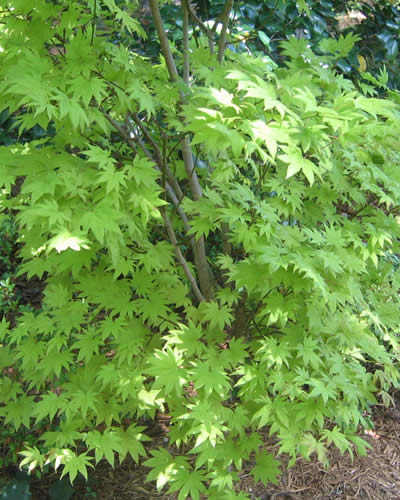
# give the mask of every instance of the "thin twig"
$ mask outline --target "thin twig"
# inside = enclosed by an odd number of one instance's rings
[[[183,18],[183,80],[188,87],[190,83],[190,71],[189,48],[189,11],[187,6],[188,2],[182,2]]]
[[[151,153],[141,139],[136,134],[134,141],[126,130],[104,110],[101,110],[105,117],[114,127],[120,134],[134,152],[137,153],[137,145],[140,147],[148,159],[154,161],[156,170],[162,171],[160,167]],[[168,169],[173,181],[173,187],[168,182],[166,185],[167,193],[174,204],[177,208],[177,210],[182,219],[187,230],[191,227],[188,224],[188,218],[180,205],[183,194],[179,186],[177,181],[170,170]],[[168,177],[168,170],[167,175]]]
[[[131,137],[130,137],[128,132],[115,120],[103,109],[99,109],[103,114],[107,120],[120,134],[125,140],[126,142],[134,152],[137,152],[137,148],[135,143]]]
[[[188,0],[183,0],[182,4],[183,3],[187,9],[190,15],[195,22],[207,37],[209,42],[210,51],[213,55],[215,49],[214,48],[215,44],[214,43],[215,32],[208,28],[197,15],[195,11],[193,9]]]
[[[200,302],[205,301],[205,299],[201,292],[193,275],[178,245],[177,239],[171,222],[165,210],[160,210],[163,217],[168,234],[171,242],[175,249],[176,254],[178,261],[182,267],[193,291],[199,301]]]
[[[156,158],[156,162],[160,169],[165,172],[168,180],[173,187],[177,195],[180,200],[183,198],[183,194],[178,182],[173,173],[166,163],[166,160],[159,147],[150,134],[147,129],[135,113],[129,115],[134,121],[141,130],[146,139],[150,142],[153,147],[155,151]]]

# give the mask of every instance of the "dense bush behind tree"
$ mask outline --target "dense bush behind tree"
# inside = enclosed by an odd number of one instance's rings
[[[7,109],[16,119],[19,133],[52,127],[52,135],[0,147],[1,210],[15,212],[20,234],[22,271],[46,280],[42,310],[22,313],[13,329],[4,318],[0,328],[1,416],[5,425],[30,427],[47,420],[51,428],[41,436],[40,446],[25,449],[23,463],[33,469],[49,461],[73,479],[104,458],[114,465],[115,457],[146,458],[150,479],[179,493],[179,498],[247,498],[244,492],[234,493],[244,459],[254,458],[253,477],[264,482],[276,480],[280,463],[263,449],[260,429],[267,427],[279,439],[280,452],[295,457],[315,454],[326,464],[326,447],[333,443],[343,452],[365,453],[366,443],[356,435],[359,425],[370,426],[366,412],[378,397],[390,403],[389,389],[398,383],[399,273],[390,260],[398,251],[399,223],[399,94],[388,88],[384,71],[378,78],[365,74],[362,87],[334,71],[336,62],[349,54],[358,38],[351,36],[320,40],[315,54],[304,37],[292,37],[281,43],[282,67],[266,56],[231,49],[237,26],[231,22],[232,0],[221,6],[219,24],[206,24],[185,0],[180,11],[181,38],[170,41],[156,0],[150,0],[152,22],[161,46],[161,57],[143,55],[145,33],[132,2],[56,2],[11,0],[1,14],[3,31],[0,55],[0,112]],[[145,426],[159,411],[171,416],[168,447],[153,449]],[[9,196],[16,179],[24,179],[19,194]],[[369,97],[379,85],[386,98]]]

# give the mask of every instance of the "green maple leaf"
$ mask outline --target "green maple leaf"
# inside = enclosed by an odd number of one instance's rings
[[[154,291],[149,298],[144,298],[136,299],[135,306],[136,311],[140,314],[144,321],[156,321],[160,316],[164,317],[168,317],[170,311],[166,304],[167,299],[163,293],[158,292]]]
[[[178,325],[181,327],[179,329],[171,330],[168,335],[167,340],[167,345],[175,345],[179,347],[179,349],[183,350],[189,355],[194,354],[196,357],[201,355],[205,351],[206,347],[200,340],[203,336],[204,332],[200,325],[199,326],[195,325],[192,321],[189,321],[188,325]]]
[[[349,440],[353,442],[356,445],[358,454],[361,456],[366,456],[367,454],[367,448],[372,449],[372,445],[360,437],[358,436],[349,436]]]
[[[105,431],[102,433],[96,430],[94,431],[88,432],[87,436],[85,440],[90,450],[95,449],[95,458],[97,464],[104,456],[113,468],[114,466],[115,452],[122,453],[123,451],[121,435],[113,430]]]
[[[193,500],[199,500],[200,494],[206,491],[206,486],[205,488],[204,482],[206,479],[203,472],[200,470],[193,470],[185,468],[180,468],[174,478],[174,483],[169,490],[169,492],[174,492],[179,490],[178,500],[184,500],[190,495]]]
[[[210,446],[208,442],[204,442],[199,445],[194,447],[190,453],[197,454],[196,461],[196,468],[200,468],[207,463],[213,463],[218,455],[219,451],[216,447]]]
[[[322,437],[325,439],[328,446],[332,443],[343,453],[347,450],[352,454],[351,446],[349,441],[345,435],[341,432],[338,426],[335,426],[332,430],[327,429],[323,433]]]
[[[148,441],[151,439],[145,435],[140,432],[146,428],[142,427],[136,427],[133,423],[125,431],[121,428],[115,429],[115,431],[120,438],[120,444],[119,446],[121,450],[119,453],[119,459],[122,463],[128,452],[133,459],[137,464],[139,461],[139,457],[141,456],[145,457],[147,454],[145,449],[142,444],[142,441]]]
[[[165,449],[163,448],[157,450],[151,450],[150,453],[154,456],[143,463],[145,466],[152,468],[146,478],[145,482],[156,480],[157,484],[157,489],[161,490],[170,480],[174,478],[178,468],[173,456]],[[181,460],[182,465],[184,466],[185,462]],[[178,459],[182,457],[177,457]]]
[[[41,372],[43,378],[48,377],[54,373],[59,377],[62,370],[69,371],[70,366],[73,361],[73,353],[68,350],[59,351],[53,348],[51,349],[49,348],[46,354],[46,357],[42,359],[38,365],[38,368]],[[59,339],[61,343],[63,341]]]
[[[82,132],[89,124],[89,120],[86,111],[82,108],[78,102],[73,100],[63,92],[58,91],[58,95],[53,98],[58,101],[59,101],[60,117],[61,118],[68,115],[71,122],[72,126],[75,130],[80,129]]]
[[[242,461],[248,459],[250,454],[249,450],[244,449],[240,440],[227,439],[218,447],[219,457],[223,462],[225,464],[228,466],[233,462],[236,468],[239,470],[242,468]]]
[[[231,308],[226,305],[220,306],[217,302],[212,301],[208,302],[202,302],[199,307],[199,311],[204,321],[209,321],[212,328],[215,327],[222,329],[227,325],[229,325],[233,319],[233,316],[231,312]]]
[[[264,141],[272,158],[275,158],[278,148],[278,141],[288,143],[288,134],[279,128],[274,126],[268,125],[264,122],[260,120],[256,120],[249,125],[251,133],[255,140],[260,139]]]
[[[63,230],[54,237],[48,242],[47,249],[48,254],[53,248],[59,253],[63,252],[70,248],[75,251],[81,250],[81,248],[85,249],[89,248],[87,244],[88,240],[78,235],[74,235],[67,230]]]
[[[232,338],[229,343],[229,349],[224,350],[221,354],[221,358],[228,363],[233,367],[244,361],[248,354],[247,350],[249,347],[242,338]]]
[[[214,477],[211,482],[211,486],[216,488],[221,491],[226,491],[233,490],[233,486],[234,482],[238,481],[239,478],[237,472],[230,469],[218,463],[219,464],[214,466],[210,476]]]
[[[351,51],[355,43],[360,40],[360,37],[349,32],[346,36],[340,35],[338,39],[331,38],[327,38],[321,41],[318,47],[324,52],[330,53],[334,54],[335,58],[339,58],[344,57]]]
[[[140,157],[139,155],[135,155],[132,167],[130,173],[134,179],[138,186],[142,186],[143,187],[147,185],[152,185],[155,181],[161,174],[154,168],[154,162],[146,158]]]
[[[56,414],[61,410],[65,408],[68,403],[67,399],[64,394],[58,395],[52,391],[47,394],[43,395],[41,400],[35,405],[34,414],[36,418],[36,422],[38,422],[48,416],[51,422]]]
[[[1,409],[0,415],[5,417],[4,424],[12,424],[17,431],[21,425],[25,425],[28,429],[30,426],[30,420],[32,416],[34,406],[32,397],[23,396],[19,398],[14,401],[9,401],[6,407]]]
[[[173,391],[179,393],[187,382],[187,373],[182,366],[182,353],[177,349],[166,348],[166,351],[156,351],[150,361],[150,366],[147,371],[148,374],[155,377],[154,389],[164,386],[166,393]]]
[[[76,441],[82,438],[81,434],[77,430],[78,425],[75,421],[71,420],[64,420],[60,426],[60,431],[52,433],[52,432],[45,433],[43,436],[44,439],[49,438],[54,445],[58,447],[71,446],[76,447]]]
[[[277,484],[277,477],[280,473],[280,463],[272,455],[268,453],[263,449],[256,457],[256,466],[252,469],[250,473],[254,478],[256,482],[261,481],[265,486],[268,482],[272,482],[273,484]]]
[[[92,457],[88,457],[86,452],[79,455],[75,455],[74,453],[70,452],[67,459],[66,459],[63,471],[61,475],[61,478],[68,474],[71,482],[72,483],[78,473],[82,474],[87,481],[88,476],[87,471],[88,466],[93,467],[91,463],[93,459]]]
[[[310,397],[316,397],[321,396],[323,400],[326,404],[329,399],[336,399],[338,397],[336,384],[332,383],[330,380],[325,378],[319,379],[311,378],[308,383],[313,388],[310,394]]]
[[[273,409],[271,400],[267,397],[264,397],[262,401],[262,407],[256,412],[254,414],[252,418],[252,422],[257,421],[255,420],[259,419],[259,422],[257,427],[258,429],[270,423],[272,410]]]
[[[297,408],[299,409],[296,413],[296,421],[300,422],[303,420],[309,429],[315,421],[322,428],[324,421],[324,413],[325,405],[321,399],[310,398],[302,402],[299,402]]]
[[[299,150],[292,149],[288,149],[286,154],[279,155],[279,158],[283,161],[288,164],[288,166],[286,178],[290,178],[301,170],[309,182],[310,186],[314,183],[314,174],[320,175],[316,165],[312,161],[305,159]]]
[[[223,369],[218,367],[217,361],[193,362],[194,368],[191,372],[194,380],[196,389],[204,388],[207,395],[210,396],[214,392],[220,395],[221,397],[226,396],[230,389],[230,384],[227,376]]]
[[[241,436],[243,435],[245,431],[249,426],[250,419],[249,418],[249,412],[245,408],[241,406],[237,406],[232,412],[231,416],[229,418],[229,427],[233,436],[237,434]]]
[[[72,394],[73,402],[76,407],[80,409],[83,418],[86,418],[88,410],[91,409],[96,415],[97,407],[95,403],[98,397],[98,393],[94,391],[90,390],[80,390]]]
[[[45,457],[41,454],[39,449],[36,447],[28,447],[23,451],[19,452],[19,454],[25,457],[20,464],[21,469],[26,465],[28,465],[28,472],[31,473],[31,471],[38,467],[42,470],[45,463]],[[5,494],[6,499],[9,495]],[[4,496],[3,492],[2,497]]]
[[[89,145],[88,149],[81,152],[87,156],[87,161],[89,162],[98,164],[99,168],[106,170],[113,167],[116,161],[111,157],[110,151],[101,148],[97,146]]]
[[[131,35],[135,33],[143,39],[146,39],[147,37],[146,31],[142,28],[141,24],[137,20],[124,10],[120,8],[114,4],[112,9],[115,13],[117,21],[121,21],[122,25]]]
[[[297,348],[298,353],[296,358],[302,358],[306,367],[309,363],[314,369],[318,369],[322,362],[320,349],[318,345],[315,340],[310,337],[305,337],[303,344],[299,344]]]
[[[98,353],[100,344],[101,344],[101,339],[98,334],[97,330],[93,328],[89,328],[78,336],[77,335],[77,340],[71,347],[71,349],[78,349],[79,351],[77,357],[78,362],[82,360],[87,363],[93,356]]]
[[[73,98],[77,101],[81,99],[85,107],[89,107],[90,102],[92,98],[96,99],[97,103],[100,103],[107,92],[107,84],[102,80],[92,75],[88,78],[84,78],[84,77],[80,75],[71,80],[70,86],[73,93]]]

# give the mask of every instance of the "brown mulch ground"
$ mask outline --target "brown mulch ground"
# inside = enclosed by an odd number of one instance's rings
[[[281,478],[279,484],[265,487],[260,483],[256,485],[249,474],[250,466],[242,472],[239,490],[247,492],[252,499],[269,500],[343,500],[358,499],[381,500],[400,500],[400,410],[394,409],[386,410],[377,406],[374,412],[375,431],[362,435],[372,446],[366,457],[355,456],[353,461],[350,456],[342,456],[336,448],[329,451],[330,465],[327,470],[315,460],[307,461],[301,458],[295,466],[287,470]],[[109,466],[101,465],[96,469],[97,487],[97,499],[102,500],[175,500],[177,496],[157,492],[154,484],[144,482],[149,469],[137,466],[132,462],[127,462],[113,470]],[[266,438],[266,450],[273,452],[277,450],[273,440]],[[285,457],[281,463],[285,465]]]

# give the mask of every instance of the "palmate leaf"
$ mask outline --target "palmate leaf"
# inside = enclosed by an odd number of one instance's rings
[[[85,419],[89,410],[91,410],[95,415],[97,411],[96,400],[97,402],[98,392],[91,390],[80,390],[72,394],[73,398],[71,402],[71,407],[74,407],[81,412],[83,418]]]
[[[101,433],[97,430],[88,432],[85,440],[88,446],[89,450],[94,449],[95,451],[95,459],[97,464],[104,456],[113,468],[114,467],[115,453],[122,453],[123,451],[121,437],[120,433],[113,430],[107,430]]]
[[[169,492],[179,491],[178,500],[184,500],[190,496],[193,500],[200,500],[200,494],[205,492],[206,488],[204,483],[207,479],[204,473],[200,470],[193,470],[185,468],[180,468],[176,474],[174,478],[174,484],[170,487]]]
[[[261,481],[265,486],[269,481],[276,485],[277,481],[277,477],[280,472],[280,463],[272,455],[268,453],[264,450],[261,450],[256,457],[256,466],[252,469],[250,473],[254,478],[254,479],[257,482]]]
[[[287,173],[286,177],[287,179],[299,172],[303,172],[309,183],[311,187],[314,182],[315,174],[320,175],[317,167],[311,160],[305,159],[299,150],[287,150],[286,154],[279,155],[279,158],[288,165]]]
[[[180,457],[174,458],[165,448],[161,448],[158,450],[151,450],[152,458],[148,459],[144,464],[146,467],[150,467],[152,469],[146,477],[146,481],[156,480],[158,490],[160,490],[174,477],[178,470],[178,465],[185,467],[185,461]]]
[[[76,130],[80,129],[82,132],[89,124],[89,122],[87,114],[82,106],[77,102],[73,100],[71,100],[69,96],[60,91],[54,99],[58,100],[59,106],[59,110],[61,119],[62,118],[67,116],[70,120],[73,128]]]
[[[72,484],[78,473],[82,474],[87,481],[88,475],[87,471],[88,467],[93,467],[91,462],[93,459],[92,457],[88,457],[87,453],[83,453],[78,455],[71,452],[64,455],[64,462],[65,464],[62,471],[61,478],[68,474],[70,480]]]
[[[140,456],[144,457],[148,455],[142,443],[143,442],[152,440],[141,432],[146,428],[132,424],[128,428],[124,430],[121,428],[116,428],[115,431],[120,438],[120,445],[119,458],[121,463],[128,453],[133,459],[138,464]]]
[[[68,404],[67,398],[62,394],[58,395],[54,392],[50,392],[42,396],[41,401],[39,401],[35,407],[34,414],[36,418],[36,422],[43,420],[47,417],[51,422],[59,411],[61,414]]]
[[[94,163],[98,165],[100,169],[108,170],[114,166],[115,160],[111,157],[110,152],[101,148],[97,146],[90,145],[88,149],[82,151],[82,155],[83,154],[87,155],[87,159],[90,163]]]
[[[223,397],[227,395],[230,388],[230,384],[227,376],[225,372],[222,368],[218,368],[218,359],[201,362],[193,362],[194,367],[191,371],[196,389],[204,388],[207,395],[210,395],[214,392]]]
[[[338,426],[335,426],[332,430],[326,429],[323,433],[323,438],[325,439],[328,446],[333,442],[343,454],[347,450],[352,455],[351,444],[345,435],[345,434],[341,432]]]
[[[89,329],[76,336],[76,341],[71,347],[71,349],[78,349],[77,360],[80,361],[84,360],[86,364],[92,357],[98,353],[100,344],[103,342],[95,329]]]
[[[88,243],[87,239],[81,236],[73,234],[67,230],[64,230],[56,235],[48,242],[47,247],[47,253],[54,249],[59,253],[64,251],[70,248],[75,251],[79,251],[82,249],[89,249]]]
[[[327,38],[321,41],[319,45],[320,50],[324,52],[330,53],[334,55],[338,58],[341,58],[347,56],[354,46],[356,42],[360,40],[360,36],[349,33],[344,36],[340,35],[338,39],[336,40],[332,38],[329,39]]]
[[[7,403],[7,412],[4,421],[5,424],[11,424],[17,431],[21,425],[25,425],[28,429],[30,426],[30,421],[32,416],[33,404],[33,398],[29,396],[24,396],[16,399]],[[0,409],[0,416],[4,416],[2,409]]]
[[[95,99],[98,104],[100,104],[102,100],[107,94],[107,84],[102,80],[93,76],[92,74],[90,78],[85,78],[80,75],[73,79],[70,83],[70,87],[72,91],[73,97],[76,101],[81,100],[83,104],[87,109],[92,99]]]
[[[175,348],[174,349],[168,348],[164,351],[156,351],[150,360],[150,365],[147,371],[148,374],[155,377],[154,387],[157,388],[161,387],[168,392],[172,392],[173,391],[179,394],[182,390],[183,386],[187,383],[187,372],[182,368],[183,358],[182,352]]]
[[[231,311],[231,308],[226,305],[222,306],[216,302],[212,301],[208,302],[202,302],[199,308],[199,311],[204,321],[209,321],[211,327],[217,327],[221,329],[230,324],[233,318]]]
[[[44,458],[37,447],[27,447],[26,450],[19,452],[19,454],[25,457],[22,461],[20,465],[21,468],[28,464],[28,471],[29,473],[33,470],[38,467],[42,470],[44,463]]]
[[[260,139],[264,142],[269,152],[274,159],[278,149],[278,142],[288,143],[288,135],[282,130],[277,126],[272,126],[260,120],[257,120],[248,125],[251,132],[255,140]]]

